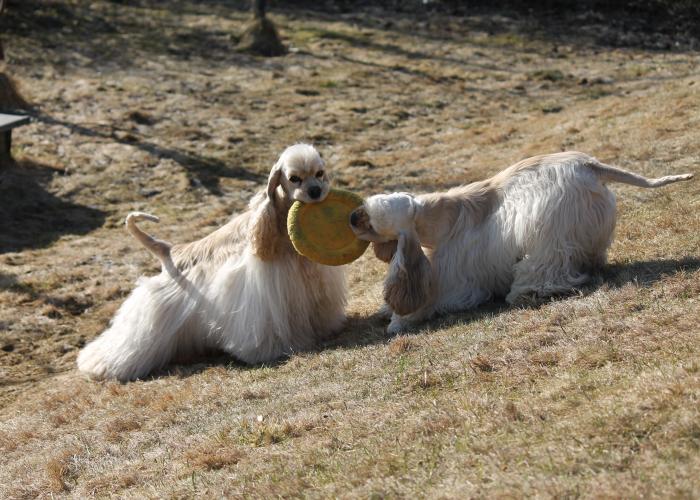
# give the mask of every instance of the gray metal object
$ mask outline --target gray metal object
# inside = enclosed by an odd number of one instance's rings
[[[13,160],[11,154],[12,130],[17,127],[27,124],[30,120],[29,116],[23,115],[8,114],[0,113],[0,169],[10,165]]]

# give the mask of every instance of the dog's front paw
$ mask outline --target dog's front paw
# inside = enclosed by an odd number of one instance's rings
[[[398,315],[393,315],[389,324],[387,327],[387,333],[391,335],[395,335],[403,332],[409,329],[410,324],[403,320]]]
[[[393,315],[393,311],[389,305],[385,303],[377,310],[376,314],[379,318],[387,320],[391,319],[392,315]]]
[[[99,341],[93,341],[80,351],[77,361],[78,370],[86,374],[93,380],[101,380],[107,377],[108,366],[105,354],[101,348]]]
[[[515,292],[511,291],[506,297],[505,299],[507,303],[514,307],[521,308],[527,308],[536,307],[542,301],[538,297],[536,292],[533,291],[529,292]]]

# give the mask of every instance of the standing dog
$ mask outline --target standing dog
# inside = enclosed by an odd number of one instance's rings
[[[142,232],[136,225],[137,220],[159,220],[147,214],[133,213],[127,217],[126,226],[130,233],[162,261],[163,271],[157,276],[140,278],[136,288],[119,309],[108,329],[81,351],[77,361],[79,370],[95,378],[113,378],[124,381],[142,377],[164,366],[173,359],[214,349],[222,350],[247,363],[258,363],[272,360],[313,346],[317,340],[339,329],[343,323],[346,300],[346,285],[342,268],[319,265],[297,254],[288,238],[286,223],[288,210],[295,200],[310,203],[324,200],[330,188],[330,181],[318,152],[310,145],[298,144],[285,150],[271,171],[266,189],[253,197],[247,211],[235,217],[227,224],[201,240],[173,247]]]
[[[452,312],[473,308],[495,295],[502,296],[511,304],[529,292],[544,296],[568,292],[587,281],[586,271],[604,264],[616,222],[615,198],[605,182],[621,182],[649,189],[692,178],[689,174],[650,179],[603,164],[591,157],[575,151],[527,158],[486,180],[454,188],[446,192],[414,196],[404,193],[372,196],[350,215],[351,228],[359,238],[374,242],[375,252],[379,258],[391,263],[384,290],[385,300],[393,312],[388,331],[398,332],[437,313]]]

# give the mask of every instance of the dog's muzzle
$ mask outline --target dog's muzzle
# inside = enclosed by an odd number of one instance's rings
[[[357,207],[350,215],[350,223],[351,227],[355,229],[364,231],[370,228],[370,224],[369,217],[366,211],[363,207]]]
[[[350,219],[350,223],[351,225],[356,227],[358,222],[359,222],[359,216],[354,210],[351,214]]]

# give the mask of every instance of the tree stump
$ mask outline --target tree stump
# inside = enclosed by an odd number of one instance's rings
[[[253,19],[247,25],[237,46],[237,50],[253,53],[267,57],[271,57],[284,55],[288,50],[282,43],[277,30],[273,22],[266,17],[266,0],[252,0]]]
[[[4,72],[0,72],[0,112],[9,112],[23,110],[27,110],[31,108],[30,104],[21,94],[12,78]]]

